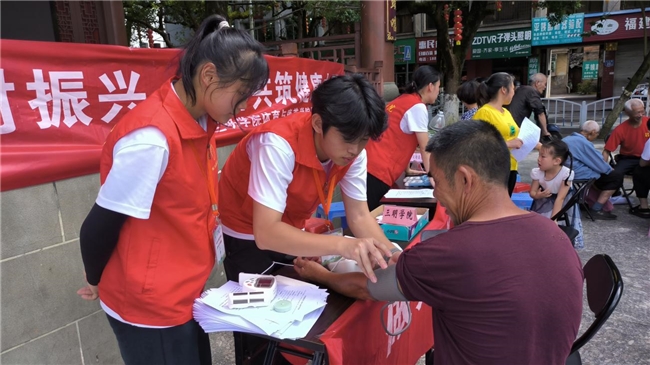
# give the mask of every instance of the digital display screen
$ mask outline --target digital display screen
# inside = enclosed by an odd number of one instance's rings
[[[274,280],[273,278],[258,278],[257,280],[256,278],[255,286],[257,287],[264,288],[268,288],[272,287]]]

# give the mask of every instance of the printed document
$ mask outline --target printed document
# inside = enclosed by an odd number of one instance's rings
[[[519,133],[517,137],[522,140],[523,144],[520,149],[511,149],[510,151],[512,155],[517,161],[521,161],[525,159],[528,154],[533,150],[539,141],[540,137],[540,128],[528,118],[524,118]]]

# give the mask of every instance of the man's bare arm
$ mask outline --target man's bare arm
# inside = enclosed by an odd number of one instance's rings
[[[301,258],[294,259],[294,268],[299,275],[304,279],[326,286],[328,288],[346,296],[363,300],[375,300],[371,297],[367,287],[367,279],[365,275],[359,272],[343,273],[333,273],[328,270],[319,263]]]

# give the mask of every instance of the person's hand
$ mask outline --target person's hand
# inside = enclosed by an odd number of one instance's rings
[[[329,271],[319,263],[315,261],[304,258],[298,257],[293,261],[294,265],[294,270],[304,279],[310,281],[319,282],[319,278],[324,274]]]
[[[550,190],[543,190],[540,188],[537,195],[538,195],[539,198],[547,198],[551,196],[552,194]]]
[[[388,260],[388,265],[395,265],[397,262],[402,252],[403,251],[401,251],[394,253],[390,258],[389,262]]]
[[[99,297],[99,293],[98,286],[87,284],[87,285],[81,288],[77,291],[77,293],[82,299],[91,301],[95,300]]]
[[[516,138],[509,141],[508,142],[510,148],[517,149],[521,148],[523,146],[523,142],[521,139],[517,138]]]
[[[362,271],[374,284],[377,280],[373,269],[374,263],[378,263],[380,268],[384,269],[388,266],[383,257],[392,257],[391,251],[387,249],[379,242],[372,238],[361,238],[353,239],[345,238],[342,242],[342,247],[339,254],[348,259],[355,260]]]

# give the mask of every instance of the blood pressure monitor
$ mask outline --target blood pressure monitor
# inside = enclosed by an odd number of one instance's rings
[[[269,306],[277,294],[277,283],[274,276],[240,273],[239,276],[239,283],[243,290],[242,292],[229,294],[229,305],[230,309],[253,307]]]

